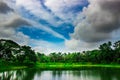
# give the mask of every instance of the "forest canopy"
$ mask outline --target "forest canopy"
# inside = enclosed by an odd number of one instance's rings
[[[101,44],[98,49],[93,50],[89,51],[77,52],[68,53],[56,52],[50,53],[49,55],[43,54],[45,53],[35,52],[31,47],[24,45],[25,46],[21,46],[15,42],[11,40],[9,40],[1,39],[0,42],[0,65],[2,65],[4,61],[5,62],[14,64],[25,65],[32,65],[36,63],[36,62],[45,63],[53,62],[70,63],[82,63],[86,62],[97,63],[110,63],[108,64],[113,63],[118,63],[119,65],[120,61],[120,41],[118,41],[113,44],[110,41],[106,43]]]

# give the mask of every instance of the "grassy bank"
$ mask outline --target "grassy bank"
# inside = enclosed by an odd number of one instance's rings
[[[120,65],[118,64],[98,64],[84,63],[86,64],[78,63],[38,63],[38,61],[35,65],[31,66],[23,66],[9,65],[5,66],[7,65],[0,66],[0,71],[9,70],[23,69],[27,69],[32,68],[44,70],[76,70],[82,69],[86,68],[84,69],[89,68],[119,68],[120,70]]]
[[[9,65],[11,66],[0,66],[0,71],[11,70],[15,70],[29,68],[26,66],[19,66],[11,65],[13,66]]]
[[[29,68],[27,66],[23,65],[19,65],[15,63],[10,64],[12,63],[2,62],[0,65],[0,71],[9,70],[13,70],[22,69]]]
[[[34,67],[38,69],[52,70],[56,70],[54,69],[61,70],[72,70],[77,69],[90,68],[120,68],[120,65],[118,64],[94,64],[86,63],[88,64],[74,63],[36,63],[36,65]]]

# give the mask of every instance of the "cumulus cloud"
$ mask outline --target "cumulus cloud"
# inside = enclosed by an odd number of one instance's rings
[[[83,41],[82,42],[81,44],[78,45],[80,45],[85,42],[85,43],[89,44],[93,44],[97,43],[101,41],[104,41],[108,39],[112,39],[113,37],[113,33],[120,28],[120,1],[118,0],[89,0],[89,5],[83,9],[82,13],[78,14],[78,16],[76,20],[74,25],[75,25],[74,33],[72,34],[71,35],[71,39],[70,41],[74,39],[75,40],[78,42],[81,41],[79,42]],[[116,36],[115,33],[114,36]],[[68,43],[67,45],[69,45]],[[72,49],[72,46],[71,47]]]
[[[76,24],[75,24],[76,26],[73,34],[72,35],[73,38],[78,39],[85,40],[83,41],[90,42],[94,42],[101,41],[107,39],[111,37],[111,33],[120,27],[120,5],[118,5],[120,2],[120,1],[116,0],[88,0],[90,1],[90,5],[86,8],[85,7],[82,14],[84,14],[84,19]]]
[[[65,43],[66,47],[70,52],[70,50],[76,52],[74,51],[79,51],[90,50],[94,49],[99,46],[97,45],[98,43],[89,43],[89,44],[81,40],[72,39],[70,40],[66,40]],[[101,43],[99,43],[99,44],[100,44]]]

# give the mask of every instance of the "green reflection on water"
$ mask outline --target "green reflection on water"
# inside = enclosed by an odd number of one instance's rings
[[[76,70],[72,70],[74,71],[70,70],[66,71],[59,70],[45,71],[33,69],[26,69],[24,70],[20,70],[8,71],[0,72],[0,80],[120,80],[120,70],[118,69],[92,69]]]

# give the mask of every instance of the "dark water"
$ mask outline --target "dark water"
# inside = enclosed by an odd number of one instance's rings
[[[46,70],[42,71],[40,70],[30,69],[28,70],[20,70],[6,71],[0,72],[0,80],[120,80],[120,70],[116,69],[85,69],[81,70],[83,69],[79,70],[48,70],[50,71]]]

